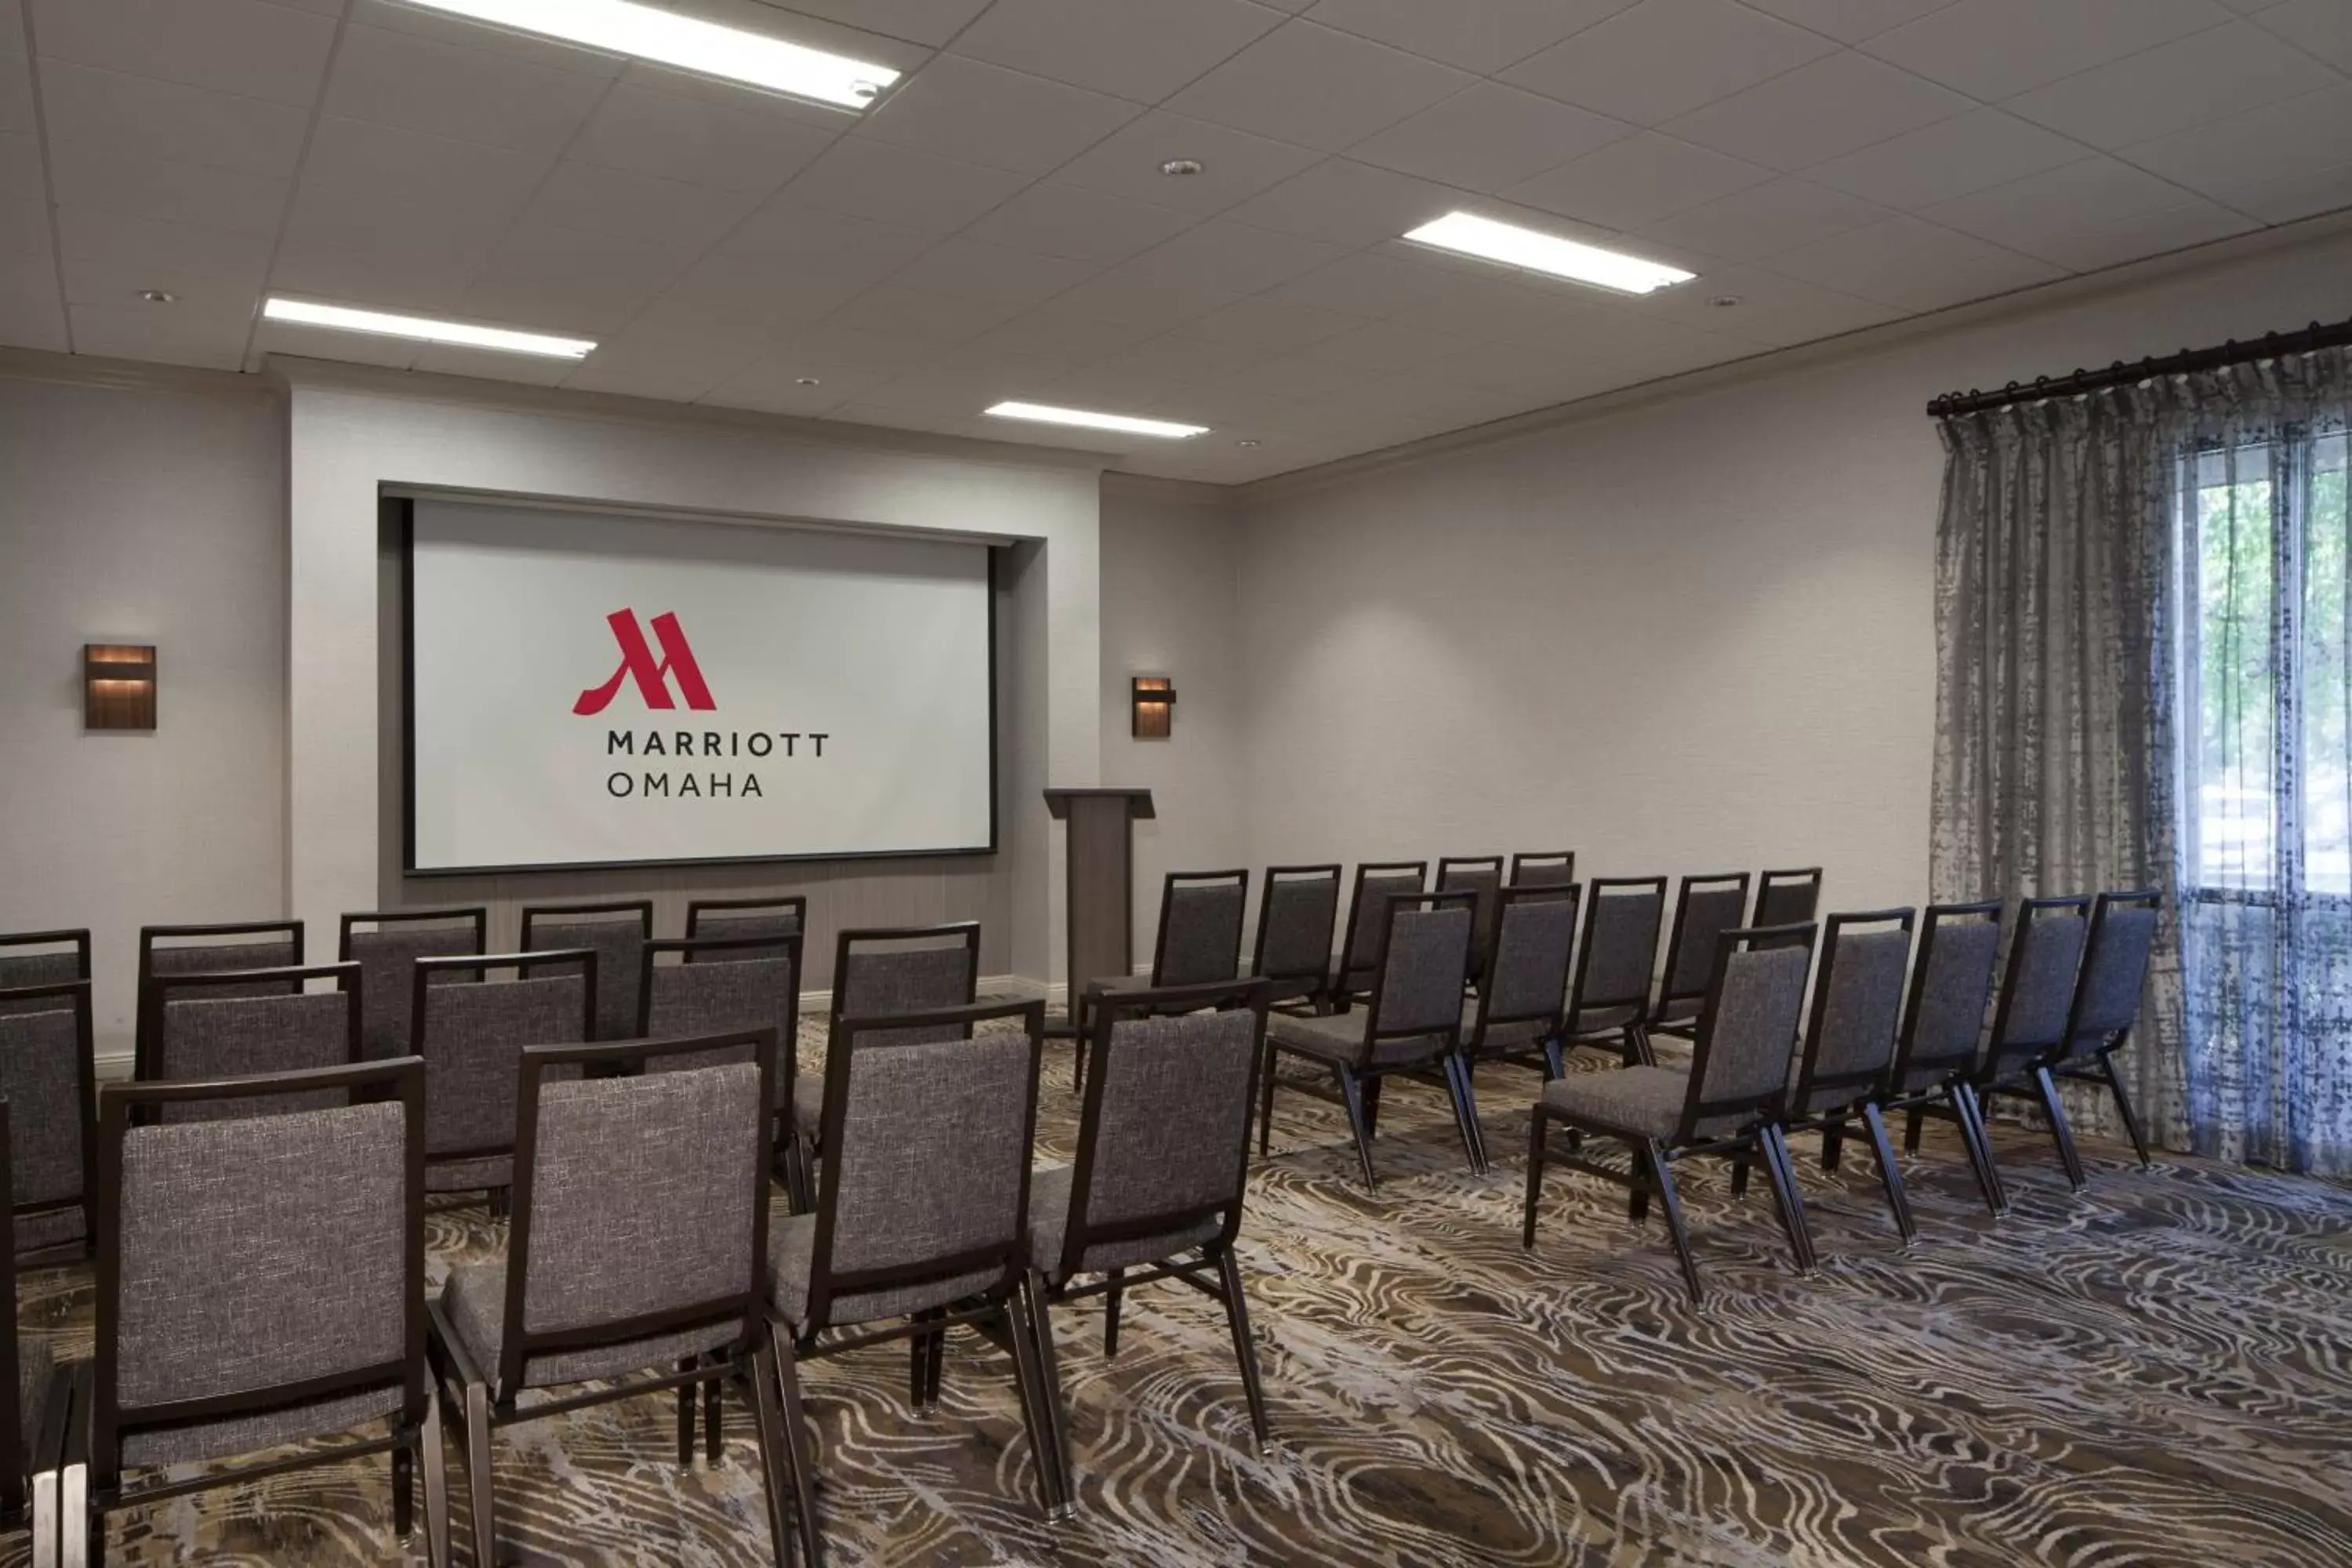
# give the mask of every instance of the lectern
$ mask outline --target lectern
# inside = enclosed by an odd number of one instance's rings
[[[1132,822],[1156,816],[1150,791],[1145,788],[1048,788],[1043,793],[1052,816],[1066,822],[1066,971],[1071,1016],[1088,980],[1131,973],[1133,891]]]

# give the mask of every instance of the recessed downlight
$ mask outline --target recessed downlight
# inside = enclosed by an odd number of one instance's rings
[[[1726,309],[1737,308],[1744,303],[1744,297],[1735,294],[1724,294],[1712,297],[1706,301],[1710,308]]]
[[[555,358],[583,359],[597,346],[594,341],[272,296],[264,305],[265,319],[293,324]]]
[[[983,411],[992,416],[1108,430],[1167,439],[1184,439],[1206,433],[1209,427],[1149,418],[1005,400]]]
[[[1237,441],[1235,445],[1239,447],[1245,448],[1256,448],[1261,447],[1262,443],[1259,439],[1252,438],[1245,438]]]
[[[1405,240],[1460,254],[1629,293],[1643,294],[1692,279],[1697,275],[1675,267],[1456,210],[1405,234]]]
[[[1188,158],[1171,158],[1162,163],[1160,171],[1164,176],[1176,177],[1188,177],[1202,174],[1204,166],[1200,161]]]
[[[159,289],[141,289],[139,296],[143,301],[153,304],[169,304],[177,302],[178,296],[171,291]]]
[[[821,384],[820,378],[810,376],[797,377],[794,384],[804,387],[815,387]]]

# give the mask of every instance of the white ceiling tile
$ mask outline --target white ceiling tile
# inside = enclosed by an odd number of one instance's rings
[[[1683,139],[1784,170],[1800,169],[1965,112],[1975,106],[1958,93],[1853,51],[1841,51],[1668,122],[1663,130]]]
[[[751,194],[686,184],[568,159],[560,162],[519,220],[586,234],[659,240],[704,248],[716,242],[751,211],[759,199]]]
[[[1051,171],[1143,111],[1139,104],[950,54],[939,57],[894,89],[886,101],[857,122],[856,135],[1034,175]]]
[[[1197,322],[1184,325],[1102,360],[1105,367],[1158,374],[1176,382],[1189,383],[1236,374],[1272,356],[1276,352],[1271,345],[1216,339],[1201,335]]]
[[[422,132],[324,115],[318,121],[303,167],[303,183],[364,191],[390,201],[473,205],[511,214],[524,204],[554,166],[551,155],[450,139]]]
[[[2126,160],[2225,205],[2238,205],[2237,196],[2258,184],[2311,177],[2348,160],[2346,149],[2352,146],[2352,84],[2325,89],[2134,145],[2121,152]]]
[[[1456,286],[1455,279],[1419,259],[1369,252],[1352,255],[1294,279],[1267,292],[1268,298],[1370,319],[1387,319],[1441,298]]]
[[[1315,240],[1221,220],[1210,220],[1121,265],[1118,272],[1132,280],[1159,279],[1171,289],[1199,287],[1231,295],[1252,295],[1343,256],[1341,247]]]
[[[510,353],[445,344],[425,344],[411,366],[421,374],[446,374],[544,386],[559,385],[578,372],[573,362],[543,356]]]
[[[2352,7],[2340,0],[2285,0],[2260,11],[2257,20],[2261,26],[2343,71],[2352,72]]]
[[[1981,100],[2002,99],[2227,21],[2230,14],[2212,0],[1960,0],[1862,44],[1866,52]]]
[[[885,377],[847,378],[820,375],[815,385],[801,384],[810,374],[792,363],[788,354],[763,355],[702,395],[698,401],[707,405],[738,408],[793,416],[812,417],[823,416],[856,395],[863,385],[877,384]]]
[[[1634,4],[1636,0],[1322,0],[1307,12],[1307,18],[1482,75],[1489,75]]]
[[[2341,79],[2328,68],[2251,23],[2237,22],[2156,47],[2013,98],[2004,105],[2013,113],[2093,145],[2111,150],[2335,85]]]
[[[1428,107],[1475,79],[1460,71],[1361,37],[1294,19],[1169,100],[1169,107],[1188,116],[1328,152],[1339,151]]]
[[[566,153],[571,158],[673,180],[761,195],[772,194],[829,145],[835,131],[808,123],[790,102],[745,94],[740,106],[621,82],[605,97]]]
[[[2258,180],[2232,193],[2230,206],[2270,224],[2283,224],[2352,206],[2352,161]]]
[[[786,263],[767,256],[735,251],[723,247],[697,261],[666,289],[660,301],[685,310],[729,317],[746,331],[759,332],[814,322],[866,290],[876,269],[860,268],[851,273],[816,258]]]
[[[891,283],[1018,310],[1028,310],[1093,275],[1097,269],[1095,264],[983,244],[955,237],[940,243],[891,277]]]
[[[1431,365],[1477,350],[1481,345],[1471,340],[1396,321],[1370,321],[1300,350],[1302,357],[1370,373],[1390,373]]]
[[[1320,155],[1311,150],[1156,110],[1128,124],[1055,172],[1055,181],[1199,216],[1216,214],[1316,164]],[[1197,174],[1171,177],[1160,171],[1164,163],[1181,157],[1203,165]]]
[[[1191,222],[1187,215],[1054,182],[1042,182],[1024,190],[970,226],[963,237],[1019,249],[1106,264],[1124,259],[1181,231]]]
[[[1249,381],[1273,395],[1304,399],[1318,399],[1360,381],[1361,371],[1336,361],[1292,354],[1263,362],[1250,369]]]
[[[25,56],[27,51],[21,8],[16,0],[0,0],[0,55]]]
[[[1878,204],[1795,177],[1782,177],[1677,214],[1643,231],[1643,237],[1737,261],[1762,259],[1877,221],[1892,215]]]
[[[1332,158],[1226,212],[1226,219],[1349,247],[1359,247],[1398,237],[1461,204],[1462,195],[1444,185],[1341,158]]]
[[[1835,51],[1836,44],[1728,0],[1643,0],[1502,73],[1504,80],[1637,125],[1654,125]]]
[[[1805,178],[1892,206],[1914,210],[2089,157],[2088,148],[1996,109],[1980,109],[1950,120],[1945,120],[1805,170]]]
[[[29,60],[20,54],[0,54],[0,132],[32,132],[36,127]]]
[[[500,239],[465,294],[464,308],[467,315],[548,331],[590,336],[617,331],[695,260],[698,247],[585,233],[533,223],[518,224]]]
[[[772,205],[777,210],[819,208],[933,234],[953,232],[1006,199],[1028,183],[1024,175],[878,142],[845,138],[837,142],[790,184]]]
[[[1383,167],[1479,192],[1496,192],[1634,132],[1633,126],[1535,94],[1493,82],[1481,82],[1356,146],[1349,156]]]
[[[835,278],[866,285],[897,270],[931,245],[931,237],[917,230],[860,217],[793,205],[788,195],[770,204],[739,227],[712,254],[716,256],[733,255],[773,268],[779,275],[801,282],[818,278]]]
[[[274,237],[290,194],[290,181],[170,160],[145,157],[81,143],[59,142],[50,148],[49,168],[58,203],[167,222],[195,224]]]
[[[1630,304],[1629,310],[1759,346],[1778,347],[1814,341],[1900,319],[1905,312],[1896,308],[1812,285],[1755,266],[1727,268],[1692,284],[1664,290]],[[1727,298],[1738,303],[1726,307],[1712,303]]]
[[[765,345],[738,321],[662,301],[650,307],[623,332],[604,342],[569,373],[562,384],[573,388],[683,401],[694,400],[731,377],[761,354]]]
[[[953,41],[953,52],[1141,102],[1157,102],[1280,24],[1284,14],[1246,0],[1192,0],[1176,6],[1160,0],[1000,0]]]
[[[66,310],[74,353],[226,370],[240,369],[252,311],[200,314],[159,309],[135,301],[129,306],[68,304]]]
[[[1206,341],[1262,347],[1269,353],[1288,353],[1360,326],[1364,318],[1278,299],[1270,294],[1245,299],[1192,322],[1187,330]]]
[[[531,64],[612,80],[622,75],[628,61],[625,57],[574,45],[544,36],[504,27],[396,0],[350,0],[348,20],[352,26],[394,32],[468,50],[499,55]],[[317,4],[337,11],[342,8],[337,0],[317,0]]]
[[[377,334],[330,331],[263,319],[254,322],[250,339],[250,353],[256,359],[273,354],[361,363],[397,369],[409,369],[427,345],[417,342]]]
[[[1775,258],[1770,269],[1832,289],[1913,311],[1929,310],[2047,281],[2062,275],[2060,268],[1906,214]]]
[[[165,223],[61,206],[57,213],[57,237],[67,300],[69,304],[145,305],[138,297],[146,289],[161,289],[178,296],[178,304],[145,308],[202,316],[252,310],[259,295],[271,246],[270,237]]]
[[[1164,268],[1131,272],[1132,262],[1115,267],[1060,295],[1047,308],[1076,316],[1163,330],[1231,304],[1238,297],[1232,291],[1215,289],[1189,277],[1169,274]]]
[[[595,78],[484,50],[462,48],[415,35],[352,25],[346,28],[322,104],[329,114],[531,152],[558,153],[581,127],[609,84]]]
[[[461,308],[466,288],[508,226],[504,214],[461,206],[389,202],[361,190],[306,185],[297,189],[269,282],[274,289],[355,304],[396,310],[456,310]]]
[[[64,310],[58,295],[53,261],[46,250],[37,254],[21,254],[0,249],[0,343],[58,352],[68,350]]]
[[[2192,199],[2189,192],[2115,158],[2100,155],[1926,209],[1920,216],[2014,249],[2052,260],[2051,245],[2095,229],[2184,206]]]
[[[30,14],[41,56],[308,108],[316,97],[337,27],[332,18],[257,0],[30,0]]]
[[[46,210],[48,198],[38,138],[28,132],[0,132],[0,201],[27,203]],[[0,236],[0,243],[5,243],[5,236]]]
[[[1009,362],[985,365],[929,365],[860,391],[856,400],[865,406],[916,414],[936,414],[958,421],[981,417],[988,406],[1003,401],[1032,398],[1066,367],[1045,362],[1032,366]]]
[[[1508,199],[1610,228],[1631,230],[1646,226],[1670,216],[1772,178],[1771,171],[1715,151],[1657,133],[1646,132],[1618,141],[1502,193]]]
[[[927,291],[891,281],[877,286],[835,310],[826,319],[826,324],[850,331],[915,339],[944,346],[964,343],[1008,320],[1015,311],[1010,307]]]
[[[1081,363],[1102,358],[1155,335],[1161,329],[1150,323],[1111,321],[1073,307],[1058,298],[1013,319],[972,341],[971,348],[1062,359]]]
[[[792,0],[791,10],[853,26],[863,30],[937,47],[945,45],[988,7],[989,0]]]
[[[1488,343],[1554,342],[1571,336],[1589,337],[1595,317],[1613,311],[1624,297],[1572,286],[1543,287],[1532,274],[1490,268],[1483,273],[1465,274],[1445,294],[1401,312],[1393,319],[1402,324]]]
[[[46,61],[40,66],[47,133],[56,142],[79,142],[156,158],[169,158],[268,176],[290,176],[299,159],[308,114],[291,106],[63,62]]]
[[[1848,44],[1855,44],[1951,4],[1954,0],[1745,0],[1754,7]]]
[[[2039,237],[2031,249],[2036,255],[2073,272],[2090,271],[2226,238],[2262,226],[2256,218],[2198,196],[2189,196],[2181,205],[2160,210],[2137,213],[2113,222],[2087,223],[2071,229],[2053,230]]]

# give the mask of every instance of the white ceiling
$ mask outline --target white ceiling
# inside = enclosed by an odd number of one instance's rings
[[[862,119],[375,0],[0,0],[0,342],[235,369],[278,351],[956,434],[1088,446],[1093,438],[979,416],[1005,396],[1177,418],[1214,427],[1183,444],[1105,438],[1123,469],[1243,481],[2352,205],[2352,0],[802,0],[768,28],[909,72]],[[1685,265],[1698,280],[1637,300],[1433,255],[1394,237],[1460,205]],[[604,344],[576,365],[288,328],[257,320],[264,289],[579,333]],[[1190,179],[1158,173],[1172,156],[1206,165]]]

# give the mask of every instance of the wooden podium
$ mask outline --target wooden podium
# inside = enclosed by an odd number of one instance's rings
[[[1147,788],[1048,788],[1043,793],[1052,816],[1066,822],[1066,975],[1071,1017],[1088,981],[1131,973],[1133,890],[1132,822],[1157,815]]]

